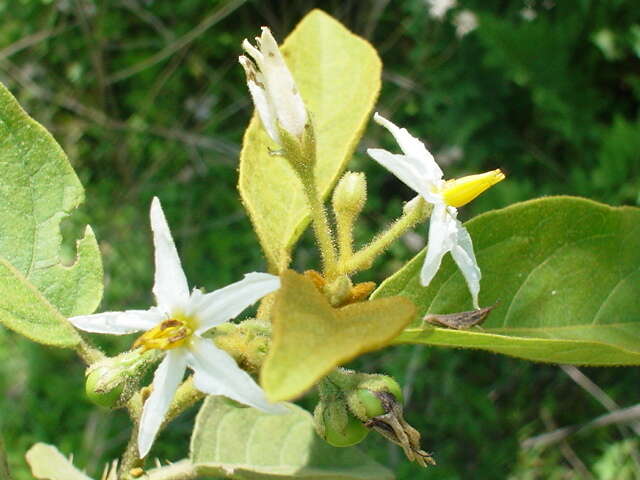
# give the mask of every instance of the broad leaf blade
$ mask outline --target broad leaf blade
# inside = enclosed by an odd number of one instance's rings
[[[380,348],[391,342],[414,317],[415,309],[410,301],[400,296],[356,303],[339,308],[333,308],[323,294],[319,292],[310,279],[290,270],[281,275],[282,286],[279,290],[272,313],[273,337],[271,348],[261,371],[261,383],[271,401],[290,400],[299,396],[314,385],[333,369],[366,352]]]
[[[199,474],[244,480],[291,479],[318,480],[382,480],[393,479],[392,473],[366,456],[356,448],[338,449],[328,445],[315,434],[311,415],[296,405],[290,404],[291,413],[284,415],[270,415],[252,408],[244,408],[222,397],[207,397],[197,417],[191,443],[191,460]]]
[[[41,443],[36,443],[26,454],[26,458],[31,468],[32,473],[35,478],[42,480],[93,480],[88,476],[80,471],[65,457],[54,446]]]
[[[71,348],[78,344],[81,340],[77,332],[65,318],[43,297],[41,293],[30,284],[23,275],[7,262],[0,258],[0,323],[37,342],[54,346]]]
[[[640,209],[629,207],[614,208],[583,199],[567,197],[557,197],[529,201],[482,215],[467,223],[483,274],[480,301],[484,306],[500,302],[479,330],[456,331],[420,325],[420,320],[425,313],[449,313],[470,309],[470,300],[464,281],[450,258],[446,259],[439,273],[430,286],[426,288],[419,286],[419,273],[424,253],[417,256],[401,270],[384,282],[373,296],[406,295],[418,306],[419,317],[394,341],[483,349],[538,361],[598,365],[640,364]]]
[[[0,85],[0,259],[9,264],[19,273],[21,283],[26,283],[40,292],[42,297],[38,302],[48,302],[60,312],[55,317],[44,311],[41,319],[30,327],[28,321],[18,326],[10,320],[4,325],[19,331],[29,330],[29,337],[36,341],[51,344],[51,332],[57,330],[61,336],[57,344],[71,346],[80,339],[68,325],[64,317],[94,312],[102,296],[102,266],[98,246],[92,231],[87,227],[84,238],[78,242],[77,259],[72,266],[62,265],[60,257],[61,232],[60,221],[81,203],[83,196],[83,189],[64,153],[48,132],[24,112],[6,88]],[[7,318],[16,318],[11,305],[20,305],[24,301],[17,297],[4,297],[2,301],[5,310],[0,318],[4,323]],[[2,285],[3,291],[19,291],[11,285]],[[14,277],[3,270],[3,283]],[[63,335],[63,330],[74,334]]]
[[[380,87],[381,63],[375,50],[364,40],[354,35],[335,20],[320,10],[314,10],[304,18],[283,44],[282,51],[311,116],[317,140],[318,154],[316,171],[320,192],[326,196],[349,160],[361,136],[377,98]],[[271,272],[282,272],[289,263],[291,249],[308,223],[308,210],[300,182],[284,159],[269,154],[269,150],[278,148],[267,135],[255,114],[245,134],[240,160],[239,190],[265,253]]]

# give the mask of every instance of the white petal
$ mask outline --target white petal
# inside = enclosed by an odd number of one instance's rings
[[[424,263],[421,272],[421,284],[427,287],[436,274],[440,267],[443,256],[452,248],[452,239],[451,224],[456,220],[451,217],[445,204],[436,204],[432,212],[430,221],[427,251]]]
[[[410,160],[406,155],[393,154],[383,149],[368,149],[367,152],[372,158],[388,170],[415,192],[420,194],[425,197],[430,194],[431,183],[421,173]]]
[[[410,134],[406,129],[398,127],[390,121],[380,115],[376,112],[373,119],[388,130],[394,137],[402,150],[406,155],[415,159],[420,162],[419,166],[420,170],[427,178],[435,180],[442,179],[443,173],[432,155],[427,149],[422,141]]]
[[[275,112],[273,110],[266,96],[265,90],[252,81],[248,81],[247,84],[255,107],[262,123],[269,136],[277,143],[281,144],[280,137],[276,124]]]
[[[307,115],[304,103],[299,93],[292,75],[284,60],[276,42],[268,28],[263,27],[260,42],[260,50],[264,61],[260,66],[263,76],[268,99],[276,113],[279,124],[288,132],[296,136],[301,135],[307,122]]]
[[[466,228],[456,219],[455,226],[457,231],[456,242],[451,251],[452,256],[462,273],[472,296],[474,308],[479,309],[478,297],[480,289],[481,272],[474,254],[472,240]]]
[[[148,310],[131,310],[120,312],[105,312],[97,314],[71,317],[69,320],[76,328],[87,332],[120,335],[149,330],[162,321],[164,315],[158,310],[154,308]]]
[[[141,457],[145,457],[149,451],[151,447],[177,388],[183,377],[186,367],[187,357],[185,349],[179,348],[167,352],[165,357],[156,370],[153,382],[153,391],[143,406],[138,435],[138,449]]]
[[[159,306],[170,312],[174,310],[183,308],[189,296],[189,291],[187,281],[168,225],[158,198],[154,197],[151,205],[150,216],[155,249],[155,279],[153,291]]]
[[[190,353],[189,365],[194,371],[194,385],[201,391],[213,395],[221,395],[269,413],[277,414],[288,413],[287,408],[282,404],[270,403],[266,398],[264,392],[248,373],[241,369],[230,355],[215,346],[212,341],[194,336]]]
[[[280,278],[270,274],[253,272],[248,274],[241,280],[225,287],[204,295],[195,290],[191,299],[189,313],[199,319],[199,327],[196,333],[200,334],[213,327],[234,318],[244,310],[264,296],[277,290],[280,286]]]

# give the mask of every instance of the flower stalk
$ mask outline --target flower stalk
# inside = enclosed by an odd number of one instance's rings
[[[397,239],[420,222],[424,221],[430,214],[433,207],[419,197],[407,204],[402,216],[400,217],[385,231],[376,236],[371,243],[345,260],[341,259],[338,269],[338,274],[352,274],[370,267],[376,258],[380,255]],[[413,201],[417,202],[412,205]]]

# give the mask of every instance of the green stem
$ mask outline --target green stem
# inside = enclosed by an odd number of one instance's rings
[[[124,480],[130,478],[129,472],[136,467],[142,467],[144,462],[139,456],[137,437],[138,437],[139,422],[136,420],[132,429],[131,435],[124,453],[121,458],[120,464],[118,468],[118,474],[117,476],[118,480]]]
[[[191,376],[183,382],[177,390],[171,405],[168,410],[162,425],[161,429],[183,412],[205,397],[204,393],[196,389],[193,383],[193,377]]]
[[[336,224],[339,259],[339,263],[347,262],[353,256],[353,224],[354,216],[338,216]]]
[[[83,361],[89,366],[101,360],[104,360],[106,357],[100,350],[93,346],[82,337],[80,343],[76,347],[76,351]]]
[[[336,266],[337,262],[333,236],[326,211],[318,193],[314,176],[311,174],[306,176],[302,181],[306,196],[309,203],[314,231],[321,253],[323,264],[323,272],[326,280],[329,282],[336,276]]]
[[[340,262],[337,271],[339,275],[344,274],[351,274],[369,268],[375,259],[382,253],[398,238],[418,223],[427,218],[430,214],[432,209],[431,205],[427,203],[420,197],[417,205],[407,211],[390,226],[387,230],[376,236],[371,243],[356,253],[346,261]]]

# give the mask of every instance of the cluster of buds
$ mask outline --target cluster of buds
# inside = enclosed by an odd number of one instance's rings
[[[403,398],[401,389],[397,382],[389,376],[377,374],[365,374],[338,368],[319,383],[320,400],[314,412],[315,423],[318,434],[333,446],[342,447],[354,445],[362,441],[372,429],[390,441],[400,446],[409,460],[415,461],[422,466],[435,465],[435,461],[430,454],[421,449],[419,432],[405,421],[402,408]]]

